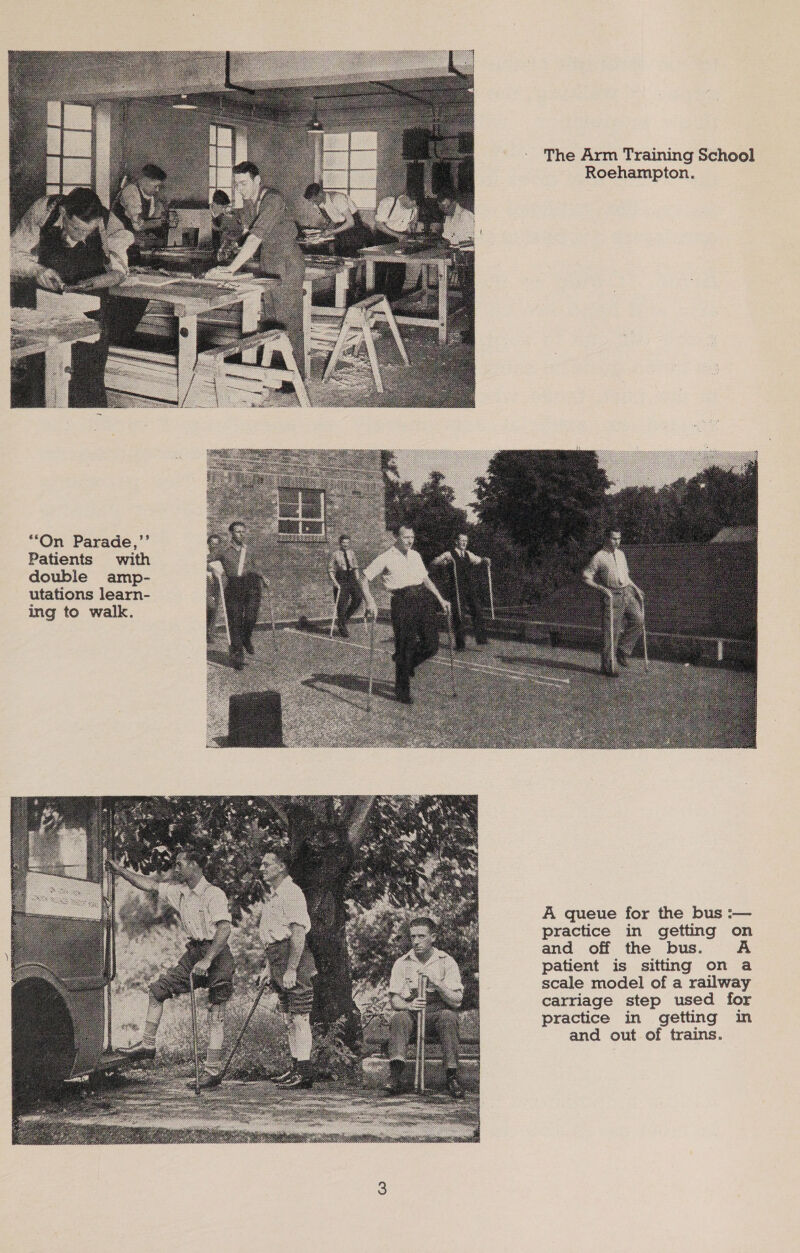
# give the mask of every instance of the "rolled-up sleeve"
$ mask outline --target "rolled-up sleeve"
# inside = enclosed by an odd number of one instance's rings
[[[34,202],[24,215],[12,233],[10,244],[10,276],[12,280],[34,277],[39,269],[38,252],[40,231],[47,218],[49,211],[48,199],[44,197]]]
[[[599,554],[597,552],[590,560],[582,572],[583,577],[596,581],[596,577],[600,566]]]
[[[406,986],[405,967],[405,957],[396,960],[393,964],[390,977],[388,990],[390,995],[397,995],[405,998],[407,990]]]
[[[443,964],[444,968],[443,973],[442,985],[444,989],[455,996],[463,996],[463,985],[458,966],[454,959],[448,955],[443,955]]]
[[[134,236],[113,213],[109,214],[108,224],[104,229],[103,239],[104,247],[110,269],[124,275],[128,274],[128,249],[134,242]]]
[[[363,576],[367,581],[371,582],[387,569],[386,554],[381,554],[372,561],[363,571]]]
[[[231,916],[227,898],[223,890],[215,886],[209,886],[205,895],[205,903],[207,915],[212,924],[218,924],[222,922],[231,922]]]

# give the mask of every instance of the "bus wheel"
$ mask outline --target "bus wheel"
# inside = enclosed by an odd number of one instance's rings
[[[12,995],[12,1059],[14,1092],[19,1100],[30,1099],[38,1095],[55,1095],[69,1076],[75,1059],[75,1046],[73,1026],[67,1007],[59,993],[44,980],[28,979],[14,985]]]

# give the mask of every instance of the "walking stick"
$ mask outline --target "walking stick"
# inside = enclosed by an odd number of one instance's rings
[[[458,581],[458,578],[455,559],[453,559],[453,567],[452,565],[454,583],[456,595],[456,601],[458,616],[463,625],[463,617],[461,609],[461,605]]]
[[[109,868],[108,895],[109,927],[107,933],[107,952],[106,977],[108,1038],[106,1051],[111,1054],[113,1050],[112,1038],[113,1034],[112,1011],[112,983],[116,976],[115,906],[115,875]],[[109,826],[109,854],[113,860],[115,852],[114,835],[114,818],[112,813]]]
[[[193,1051],[195,1072],[195,1094],[200,1095],[200,1082],[197,1027],[197,1019],[194,974],[194,970],[192,970],[189,977],[190,989]]]
[[[371,711],[371,703],[373,684],[374,641],[374,633],[375,621],[374,616],[369,619],[369,672],[367,702],[367,711]]]
[[[276,632],[271,584],[267,582],[267,589],[271,626],[273,649],[277,652]]]
[[[341,585],[337,583],[337,589],[335,599],[334,613],[331,621],[330,632],[330,638],[333,639],[334,626],[338,618],[338,611],[341,594]]]
[[[223,610],[223,615],[228,646],[231,647],[231,638],[225,598],[225,591],[221,574],[215,570],[214,574],[219,586],[220,600]]]
[[[423,1001],[423,1008],[417,1012],[417,1028],[414,1087],[416,1092],[424,1095],[425,1087],[425,1042],[426,1014],[427,976],[420,972],[418,976],[417,997]]]
[[[610,635],[610,673],[615,676],[618,672],[616,656],[616,647],[614,623],[614,597],[612,591],[609,601]]]
[[[491,568],[491,564],[487,563],[488,582],[490,599],[491,615],[492,620],[495,620],[495,611],[493,593],[492,575]]]
[[[644,659],[644,668],[646,673],[649,673],[649,664],[647,644],[647,639],[645,615],[644,603],[643,598],[641,602],[642,616],[642,632]]]
[[[252,1017],[269,982],[268,980],[264,980],[260,985],[245,1020],[225,1063],[220,1073],[220,1082],[224,1078],[246,1032]]]
[[[446,613],[449,648],[451,679],[452,686],[451,697],[457,699],[457,693],[455,680],[454,659],[454,646],[451,611],[449,604]]]

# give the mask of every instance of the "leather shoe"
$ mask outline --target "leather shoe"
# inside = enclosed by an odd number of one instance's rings
[[[313,1077],[309,1075],[304,1075],[298,1071],[288,1080],[280,1085],[283,1090],[300,1090],[311,1089],[313,1086]]]
[[[396,691],[395,695],[398,702],[408,705],[413,705],[413,699],[409,692],[400,692]]]
[[[246,652],[251,655],[254,655],[255,651],[254,647],[251,641],[243,641],[243,646]]]
[[[622,652],[617,652],[617,658],[618,664],[623,667],[627,667],[629,663],[628,657]]]
[[[463,1099],[465,1095],[464,1089],[457,1077],[454,1075],[448,1077],[446,1085],[447,1090],[453,1099]]]
[[[211,1074],[207,1073],[201,1076],[198,1087],[201,1091],[215,1088],[221,1085],[222,1079],[219,1074]],[[195,1081],[191,1081],[185,1085],[193,1090],[195,1087]]]
[[[342,638],[347,639],[349,638],[349,632],[346,625],[342,622],[339,626],[339,633]]]
[[[398,1078],[392,1077],[383,1089],[385,1095],[388,1097],[400,1096],[403,1092],[403,1088],[401,1080]]]
[[[273,1073],[267,1076],[269,1081],[275,1084],[285,1084],[296,1072],[295,1067],[292,1066],[285,1070],[285,1071]]]
[[[154,1060],[156,1052],[155,1047],[145,1046],[140,1042],[134,1045],[116,1050],[120,1055],[131,1061],[146,1060]]]

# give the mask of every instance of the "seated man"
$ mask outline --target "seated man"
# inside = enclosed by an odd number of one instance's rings
[[[349,196],[340,191],[325,191],[319,183],[313,182],[306,187],[304,198],[316,206],[325,227],[325,238],[332,238],[336,256],[355,256],[358,250],[372,242],[372,234],[368,227],[362,220],[357,206]]]
[[[443,238],[453,251],[456,272],[463,296],[466,316],[466,326],[461,335],[461,342],[474,344],[474,245],[475,223],[474,214],[457,202],[452,187],[439,191],[437,198],[438,207],[445,217],[441,229]]]
[[[433,946],[436,933],[434,921],[428,917],[413,918],[410,925],[411,950],[393,964],[389,985],[389,993],[392,1010],[389,1025],[390,1080],[385,1090],[389,1096],[399,1095],[403,1089],[402,1079],[408,1044],[417,1031],[420,1011],[426,1006],[426,1039],[435,1035],[441,1042],[447,1090],[454,1099],[463,1099],[464,1090],[458,1079],[459,1043],[459,1029],[458,1010],[462,1003],[463,987],[458,967],[454,959]],[[426,1001],[421,1000],[418,995],[420,973],[427,977]]]

